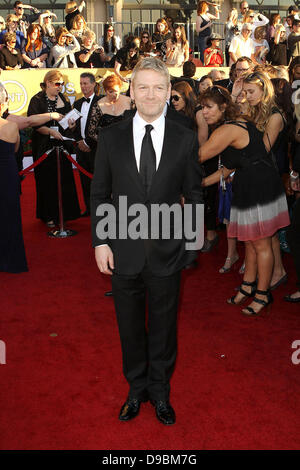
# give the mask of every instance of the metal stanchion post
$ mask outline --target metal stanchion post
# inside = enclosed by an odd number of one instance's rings
[[[77,232],[73,230],[67,229],[64,228],[63,206],[62,197],[61,174],[61,164],[60,160],[61,156],[61,146],[55,143],[54,148],[56,152],[57,166],[57,179],[58,193],[59,215],[59,230],[54,230],[47,233],[50,238],[66,238],[77,234]]]

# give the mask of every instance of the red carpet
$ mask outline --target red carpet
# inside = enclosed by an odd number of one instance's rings
[[[291,362],[292,342],[300,339],[300,304],[291,305],[281,301],[283,294],[295,291],[295,275],[290,255],[283,258],[289,274],[289,283],[275,291],[275,302],[269,315],[253,318],[244,317],[240,312],[241,308],[227,305],[224,300],[233,293],[240,280],[238,271],[223,276],[217,272],[225,257],[225,235],[214,253],[199,256],[199,268],[184,275],[178,330],[179,341],[177,366],[172,380],[171,401],[177,413],[177,424],[172,427],[164,426],[156,420],[151,404],[142,405],[140,415],[132,422],[122,423],[116,418],[129,389],[122,375],[121,354],[112,300],[103,296],[104,291],[110,288],[110,281],[97,271],[90,242],[89,219],[82,219],[68,224],[79,234],[66,240],[47,239],[45,226],[35,219],[34,179],[31,174],[24,180],[22,197],[23,229],[30,272],[17,275],[0,273],[1,293],[0,339],[6,343],[6,364],[0,365],[1,382],[0,393],[0,449],[182,449],[299,449],[300,445],[300,367]]]

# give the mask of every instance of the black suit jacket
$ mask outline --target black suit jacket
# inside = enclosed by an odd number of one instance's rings
[[[165,203],[169,206],[180,201],[183,194],[186,203],[191,203],[194,211],[196,203],[203,203],[201,182],[202,178],[201,169],[198,159],[198,141],[195,133],[169,119],[166,119],[164,140],[160,164],[153,178],[149,195],[147,196],[138,171],[134,152],[133,131],[133,118],[128,119],[102,129],[99,135],[95,166],[95,170],[91,188],[91,214],[93,246],[108,243],[114,253],[115,272],[119,274],[128,275],[136,274],[142,271],[146,263],[152,273],[161,276],[169,276],[189,264],[196,258],[198,252],[186,251],[184,235],[181,239],[172,239],[165,240],[160,237],[154,240],[130,239],[98,239],[96,230],[97,225],[105,216],[97,216],[96,211],[98,206],[105,203],[112,204],[116,210],[117,216],[116,228],[118,238],[119,220],[118,214],[119,196],[127,196],[127,207],[137,203],[144,204],[148,207],[152,204],[161,204]],[[127,227],[132,219],[128,216]]]
[[[227,89],[230,93],[232,92],[233,84],[230,80],[229,77],[228,79],[220,80],[214,82],[214,85],[219,86],[221,86]]]
[[[95,94],[89,108],[89,111],[88,116],[86,121],[85,132],[85,141],[91,148],[95,145],[93,139],[89,138],[87,134],[87,129],[93,105],[102,97]],[[80,122],[81,118],[79,118],[76,122],[76,127],[74,131],[74,137],[76,141],[78,141],[82,140]],[[83,97],[74,102],[73,107],[79,111],[80,112],[81,111],[81,107],[84,99],[83,100]]]

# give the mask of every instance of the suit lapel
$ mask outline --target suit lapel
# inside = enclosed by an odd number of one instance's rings
[[[122,155],[124,155],[124,167],[126,167],[128,171],[135,183],[144,194],[145,190],[138,170],[134,151],[133,130],[133,118],[132,118],[124,121],[124,126],[123,130],[122,139],[119,144],[122,151]]]

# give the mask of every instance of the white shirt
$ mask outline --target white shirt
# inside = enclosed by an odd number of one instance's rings
[[[156,169],[158,168],[161,158],[162,149],[163,145],[165,128],[165,117],[163,112],[159,118],[154,121],[150,123],[143,120],[137,111],[133,119],[133,130],[134,150],[138,171],[140,168],[140,158],[142,142],[146,132],[145,125],[151,124],[153,127],[151,134],[152,141],[156,156]]]
[[[245,42],[243,35],[241,33],[240,35],[233,37],[229,48],[229,52],[231,52],[235,54],[237,59],[240,57],[245,56],[251,58],[251,56],[254,52],[254,48],[253,41],[250,36]],[[233,62],[231,58],[229,66],[231,66]]]
[[[82,139],[86,138],[85,137],[85,129],[88,115],[92,100],[93,100],[95,93],[94,93],[89,97],[90,101],[89,103],[85,101],[82,104],[80,112],[81,112],[82,116],[80,120],[81,134]]]

